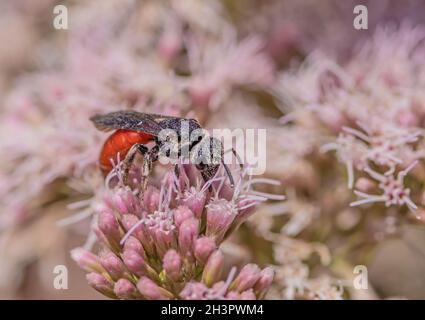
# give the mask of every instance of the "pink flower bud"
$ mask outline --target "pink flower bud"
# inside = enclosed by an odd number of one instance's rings
[[[135,251],[136,252],[142,256],[144,258],[146,258],[146,255],[143,247],[139,240],[134,237],[135,236],[131,236],[125,241],[124,246],[124,251],[129,250]]]
[[[170,31],[165,33],[160,37],[158,45],[158,51],[159,55],[164,61],[167,65],[172,64],[175,59],[178,55],[182,47],[182,38],[179,32],[172,32]]]
[[[104,244],[108,247],[112,247],[111,246],[107,238],[103,232],[99,229],[98,225],[94,225],[96,226],[93,226],[93,230],[97,238],[100,242]]]
[[[258,204],[258,202],[254,200],[250,200],[252,201],[242,201],[244,202],[239,201],[237,202],[236,207],[238,212],[237,217],[234,219],[239,221],[240,223],[244,221],[254,213],[256,209],[256,204]]]
[[[148,254],[157,254],[161,259],[166,251],[175,244],[174,233],[175,226],[173,222],[172,215],[169,211],[165,212],[161,211],[155,211],[154,213],[149,215],[143,219],[143,227],[145,231],[142,233],[146,240],[142,240],[143,245]],[[147,249],[151,247],[156,250]]]
[[[251,289],[245,291],[240,294],[240,299],[243,300],[256,300],[256,297],[253,290]]]
[[[224,257],[223,253],[219,250],[217,250],[211,254],[204,269],[202,276],[202,281],[206,286],[210,287],[221,278],[224,264]]]
[[[110,243],[119,244],[120,240],[123,235],[120,229],[119,224],[116,218],[112,212],[108,210],[105,210],[100,212],[99,216],[98,225],[99,228],[107,238]]]
[[[113,291],[112,282],[108,281],[104,276],[98,273],[93,272],[86,275],[86,279],[87,279],[89,285],[93,287],[94,289],[107,296],[115,299],[115,295]]]
[[[225,297],[227,298],[225,299],[232,300],[241,300],[241,296],[238,292],[234,291],[231,291],[227,293]]]
[[[137,284],[137,287],[140,292],[146,299],[151,300],[168,300],[174,298],[172,294],[173,293],[171,293],[165,289],[159,286],[153,281],[150,279],[146,277],[142,277]]]
[[[204,108],[209,106],[210,100],[215,93],[216,92],[216,88],[210,87],[205,85],[205,82],[194,80],[196,81],[192,81],[192,83],[189,88],[189,93],[192,103],[195,107],[200,107]]]
[[[195,240],[194,247],[194,253],[195,257],[201,264],[205,264],[207,261],[212,252],[216,249],[216,244],[214,240],[208,237],[204,236]]]
[[[276,64],[280,65],[292,57],[296,51],[302,45],[300,44],[302,37],[303,39],[299,26],[292,22],[284,21],[277,21],[279,22],[270,24],[270,29],[268,33],[265,38],[267,42],[266,43],[265,52],[268,53],[273,60],[276,61]]]
[[[179,199],[178,203],[187,207],[193,212],[196,218],[200,219],[205,206],[206,196],[205,192],[201,192],[196,189],[193,185],[190,189],[185,190],[183,196]]]
[[[181,277],[182,260],[179,254],[173,249],[169,249],[171,250],[168,250],[163,259],[163,268],[166,272],[170,279],[174,281],[179,281]]]
[[[224,199],[217,199],[210,202],[207,207],[207,224],[206,235],[211,236],[215,238],[217,242],[221,242],[226,232],[231,225],[236,215],[236,211],[234,205],[230,202]]]
[[[234,220],[233,221],[231,226],[228,231],[229,233],[233,232],[244,222],[256,211],[256,205],[249,206],[250,204],[257,203],[259,202],[254,201],[237,202],[236,207],[238,212]]]
[[[355,185],[355,189],[356,189],[362,192],[366,193],[373,189],[375,185],[373,181],[368,178],[364,177],[361,177],[356,181]]]
[[[120,188],[116,190],[112,196],[112,203],[113,205],[121,215],[127,214],[131,214],[140,215],[141,209],[138,199],[129,188]]]
[[[171,248],[175,242],[174,237],[174,233],[173,229],[163,228],[156,228],[153,232],[156,249],[160,259],[161,258],[163,257],[167,251],[167,250]]]
[[[127,232],[141,220],[135,215],[129,214],[125,214],[121,219],[122,224],[126,232]],[[131,234],[137,238],[137,239],[141,239],[143,236],[143,225],[139,225]]]
[[[89,251],[83,248],[79,247],[72,250],[71,251],[71,258],[83,269],[89,272],[100,272],[100,273],[104,271],[104,269],[101,265],[98,257]]]
[[[115,284],[113,290],[116,296],[121,299],[133,299],[139,296],[137,289],[134,284],[127,279],[119,279]]]
[[[246,264],[242,269],[236,278],[232,283],[229,288],[230,290],[234,290],[240,292],[242,292],[249,289],[253,287],[258,280],[259,280],[261,275],[260,272],[261,272],[259,267],[255,264]]]
[[[260,277],[256,283],[255,284],[254,289],[258,299],[262,299],[268,290],[272,283],[274,278],[274,272],[273,268],[269,267],[267,267],[260,272]]]
[[[142,255],[141,256],[138,252],[131,250],[124,250],[123,255],[122,253],[122,258],[125,264],[130,271],[140,276],[141,275],[145,275],[147,272],[146,264],[144,259]]]
[[[186,284],[186,285],[180,293],[180,297],[186,300],[204,300],[208,292],[208,288],[203,283],[195,282],[190,282]]]
[[[194,244],[194,242],[198,236],[199,232],[199,222],[198,220],[194,218],[190,218],[190,219],[184,221],[181,225],[179,229],[178,238],[178,242],[180,251],[183,255],[187,255],[190,254]]]
[[[414,127],[418,125],[419,118],[413,111],[407,110],[403,110],[402,112],[401,110],[397,116],[398,123],[403,127],[405,128]]]
[[[150,186],[148,186],[144,193],[143,201],[143,205],[147,212],[154,212],[158,210],[160,199],[160,193],[158,189],[154,187]]]
[[[342,131],[342,129],[346,124],[347,126],[347,120],[343,113],[338,110],[332,106],[321,105],[320,108],[320,112],[318,112],[319,117],[322,122],[335,134],[337,134]]]
[[[179,206],[178,208],[173,211],[174,220],[174,224],[175,224],[178,229],[182,223],[186,220],[194,217],[194,215],[192,211],[186,206]]]
[[[114,281],[115,280],[116,280],[123,276],[125,271],[125,267],[123,263],[113,252],[109,251],[104,251],[100,253],[100,262],[105,269]]]

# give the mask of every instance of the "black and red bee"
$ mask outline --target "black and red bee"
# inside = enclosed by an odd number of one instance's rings
[[[113,164],[117,157],[123,162],[124,168],[124,180],[126,180],[130,167],[134,160],[137,153],[143,154],[144,159],[144,175],[148,175],[154,162],[157,161],[164,143],[159,137],[161,130],[170,129],[176,133],[180,142],[183,123],[189,128],[189,136],[194,130],[202,129],[199,123],[194,119],[190,119],[175,117],[132,111],[118,111],[102,115],[96,115],[90,118],[96,128],[102,131],[107,131],[116,130],[105,142],[100,154],[99,161],[102,172],[106,175],[113,169]],[[189,151],[195,155],[193,160],[196,166],[205,181],[210,180],[217,172],[221,163],[224,167],[229,178],[231,185],[234,186],[234,181],[228,166],[224,163],[223,158],[224,151],[221,142],[217,139],[204,134],[199,136],[196,140],[191,142],[189,146]],[[154,141],[154,146],[150,149],[145,145]],[[214,159],[213,163],[210,159]]]

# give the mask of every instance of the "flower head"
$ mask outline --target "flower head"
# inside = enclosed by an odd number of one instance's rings
[[[226,235],[236,229],[250,214],[255,205],[267,199],[269,194],[257,193],[251,188],[257,181],[245,178],[246,171],[242,172],[233,192],[224,186],[224,176],[216,177],[202,185],[200,174],[191,171],[192,179],[188,178],[188,172],[193,168],[181,166],[178,177],[173,170],[166,173],[159,189],[151,185],[140,195],[136,187],[134,192],[127,186],[122,186],[119,171],[111,179],[112,184],[117,183],[103,198],[103,202],[97,207],[97,222],[94,229],[103,248],[97,255],[82,249],[74,249],[73,256],[80,266],[93,273],[90,277],[90,284],[98,291],[110,297],[125,299],[187,299],[195,297],[210,298],[230,298],[253,299],[263,297],[271,283],[272,273],[253,264],[246,265],[235,278],[234,271],[229,274],[227,283],[223,282],[224,254],[219,248]],[[193,201],[187,202],[189,191]]]

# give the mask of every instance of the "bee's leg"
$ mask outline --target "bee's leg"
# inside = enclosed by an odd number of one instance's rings
[[[123,162],[123,181],[125,185],[128,185],[129,181],[129,175],[130,169],[135,159],[137,153],[139,153],[143,155],[144,156],[148,153],[149,149],[145,146],[142,144],[134,144],[127,154],[126,157]]]
[[[180,176],[180,172],[181,174],[180,169],[180,165],[178,164],[177,163],[174,167],[174,172],[177,178],[181,177]]]
[[[152,170],[153,163],[158,160],[159,147],[158,146],[154,146],[153,148],[148,151],[145,155],[143,162],[142,173],[143,182],[142,183],[142,187],[143,193],[147,186],[148,178]]]

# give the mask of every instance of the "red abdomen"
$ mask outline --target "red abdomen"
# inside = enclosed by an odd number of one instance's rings
[[[100,167],[104,175],[106,175],[113,169],[112,162],[117,163],[118,153],[120,161],[124,160],[128,152],[134,144],[140,143],[141,144],[145,144],[153,140],[153,136],[142,132],[127,130],[119,129],[112,134],[105,142],[101,151],[99,159]]]

